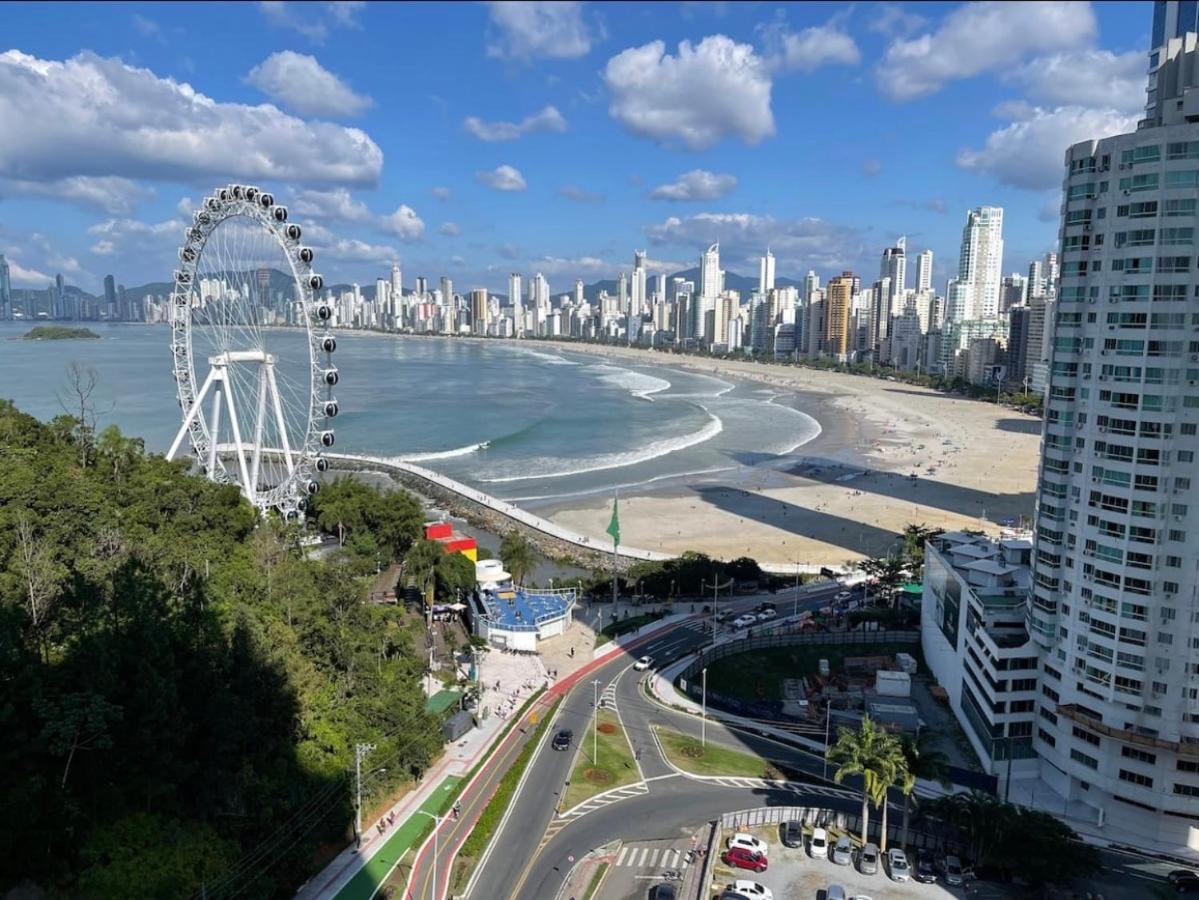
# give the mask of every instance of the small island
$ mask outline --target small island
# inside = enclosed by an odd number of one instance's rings
[[[44,325],[35,327],[23,336],[23,340],[64,340],[87,339],[99,339],[100,335],[86,328],[76,328],[54,325]]]

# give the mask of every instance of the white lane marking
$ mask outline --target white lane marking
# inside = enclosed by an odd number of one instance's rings
[[[626,855],[629,849],[629,846],[623,846],[615,862],[615,866],[621,866]]]
[[[649,848],[647,847],[642,849],[638,864],[639,867],[645,865],[649,852]]]
[[[654,848],[652,851],[650,861],[650,866],[653,867],[657,865],[658,857],[660,852],[660,848]]]

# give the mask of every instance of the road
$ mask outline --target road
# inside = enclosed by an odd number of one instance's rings
[[[775,802],[802,803],[803,796],[792,792],[702,784],[677,775],[661,756],[650,734],[650,724],[657,722],[698,735],[698,722],[692,717],[663,708],[639,694],[637,674],[630,669],[634,657],[649,653],[661,662],[688,654],[712,639],[700,629],[707,618],[701,615],[650,637],[582,676],[568,688],[555,722],[530,765],[528,776],[478,873],[474,897],[552,897],[570,865],[562,862],[618,837],[632,837],[702,822],[726,810]],[[647,781],[648,792],[572,819],[541,846],[546,830],[555,820],[555,809],[574,760],[574,753],[552,751],[546,746],[551,733],[561,728],[572,728],[577,738],[584,739],[593,711],[596,678],[601,694],[607,685],[616,681],[617,705]],[[709,722],[709,738],[734,747],[762,747],[773,756],[786,752],[804,755],[758,739],[749,739]],[[410,881],[412,899],[431,897],[431,851],[418,860],[417,877]],[[763,595],[720,604],[722,609],[743,610],[769,599],[786,609],[786,595]],[[799,609],[824,607],[840,588],[836,586],[802,596]],[[439,883],[449,863],[445,840],[438,858]],[[849,799],[847,809],[856,808],[857,801]]]

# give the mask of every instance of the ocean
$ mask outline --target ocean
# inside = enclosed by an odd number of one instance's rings
[[[522,346],[496,342],[363,334],[339,331],[335,362],[342,378],[335,391],[341,412],[333,421],[337,439],[334,451],[405,458],[472,485],[488,493],[530,507],[561,504],[573,498],[658,486],[687,477],[706,476],[735,479],[740,471],[783,464],[821,431],[817,421],[769,388],[672,368],[633,365],[542,343]],[[44,420],[63,413],[69,363],[94,368],[99,378],[93,398],[100,425],[117,424],[126,433],[143,437],[149,450],[165,451],[181,423],[169,359],[170,332],[165,326],[91,324],[101,340],[42,342],[17,340],[32,324],[5,321],[0,324],[0,395]],[[281,372],[298,372],[287,364],[305,349],[298,333],[278,329],[267,333],[268,349],[282,358]],[[200,379],[207,368],[197,362]]]

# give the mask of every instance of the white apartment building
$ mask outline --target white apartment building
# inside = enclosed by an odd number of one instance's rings
[[[1030,579],[1031,533],[1015,533],[999,540],[963,532],[950,532],[926,543],[921,618],[921,642],[926,664],[948,695],[949,704],[986,772],[1006,778],[1037,771],[1032,739],[1036,715],[1038,654],[1026,631],[1025,618]]]
[[[974,319],[988,319],[998,316],[1002,274],[1003,242],[1003,208],[990,206],[981,206],[968,212],[960,249],[958,274],[950,283],[947,295],[947,309],[946,320],[950,322]]]
[[[1199,247],[1199,90],[1191,85],[1199,59],[1194,32],[1157,47],[1152,96],[1157,117],[1143,120],[1137,132],[1075,144],[1066,152],[1060,281],[1049,367],[1049,386],[1037,501],[1037,530],[1028,629],[1042,651],[1042,684],[1034,746],[1041,758],[1040,777],[1069,802],[1084,805],[1126,840],[1161,847],[1199,849],[1199,473]]]

